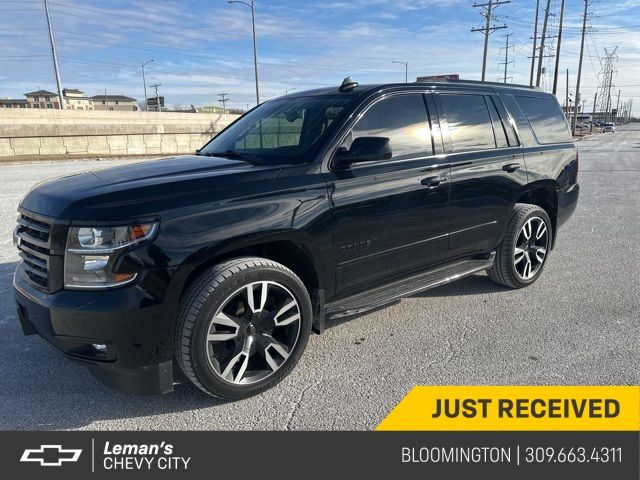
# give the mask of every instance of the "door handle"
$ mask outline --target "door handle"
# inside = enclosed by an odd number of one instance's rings
[[[522,166],[518,163],[511,163],[513,164],[508,164],[503,166],[502,168],[505,172],[510,173],[512,173],[519,169]]]
[[[446,182],[446,178],[441,176],[435,176],[431,177],[428,177],[421,180],[421,184],[430,188],[434,188],[445,182]]]

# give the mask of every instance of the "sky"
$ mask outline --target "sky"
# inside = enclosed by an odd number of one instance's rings
[[[145,67],[147,85],[158,83],[168,106],[218,105],[218,93],[228,93],[230,107],[252,107],[255,103],[251,18],[251,9],[242,4],[228,4],[226,0],[49,0],[63,87],[82,89],[88,96],[107,93],[144,98],[140,62],[154,60]],[[473,0],[324,0],[256,0],[255,4],[261,101],[297,91],[339,84],[348,74],[361,83],[404,82],[404,66],[393,61],[408,62],[409,82],[418,76],[456,73],[467,79],[481,79],[483,35],[470,29],[483,26],[482,8],[473,8]],[[621,90],[620,103],[634,98],[635,112],[640,112],[640,0],[591,0],[581,90],[589,112],[599,83],[600,57],[618,45],[613,97]],[[22,98],[23,93],[39,89],[56,90],[44,9],[42,0],[0,1],[0,97]],[[494,9],[494,25],[508,25],[490,35],[486,80],[502,81],[505,35],[510,33],[509,82],[528,84],[536,0],[513,0]],[[566,0],[558,95],[563,101],[565,94],[566,72],[569,68],[569,93],[575,92],[584,1]],[[561,0],[551,0],[550,36],[556,36]],[[545,58],[546,73],[542,86],[551,91],[554,58]],[[556,39],[551,37],[546,53],[554,53]]]

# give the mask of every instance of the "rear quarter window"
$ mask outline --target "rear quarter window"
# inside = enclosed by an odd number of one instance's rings
[[[558,103],[554,98],[548,97],[543,97],[515,96],[516,100],[527,119],[537,139],[540,144],[548,144],[572,142],[572,139],[566,119]]]

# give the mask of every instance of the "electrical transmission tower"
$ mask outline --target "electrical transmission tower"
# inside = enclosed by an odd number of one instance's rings
[[[227,113],[226,104],[229,99],[228,94],[229,93],[220,93],[219,95],[218,93],[219,100],[222,104],[224,113]]]
[[[617,46],[610,51],[605,47],[605,54],[603,58],[601,58],[601,70],[599,76],[600,80],[600,84],[598,88],[598,96],[599,100],[598,109],[599,113],[604,113],[605,119],[609,118],[609,114],[612,105],[611,98],[611,92],[614,87],[613,79],[617,73],[615,66],[615,62],[618,57],[616,53],[618,48]]]
[[[472,6],[475,8],[481,8],[485,10],[481,14],[485,19],[485,26],[480,28],[474,28],[470,30],[473,32],[481,31],[484,35],[484,41],[483,62],[481,79],[485,82],[486,76],[486,68],[488,51],[489,39],[490,34],[499,29],[507,28],[507,25],[497,26],[491,23],[495,18],[492,13],[494,7],[497,7],[503,4],[511,3],[511,0],[489,0],[488,3],[480,4],[477,3]]]

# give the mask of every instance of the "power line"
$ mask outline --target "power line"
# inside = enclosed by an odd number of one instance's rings
[[[208,59],[219,59],[223,58],[242,59],[250,60],[250,57],[242,57],[220,53],[216,54],[205,53],[201,51],[187,48],[171,47],[164,47],[158,44],[146,42],[141,42],[134,44],[109,37],[85,33],[61,30],[57,30],[58,34],[58,38],[68,39],[101,45],[107,44],[119,46],[130,49],[141,50],[157,53],[164,53],[168,55],[172,55]],[[305,62],[305,65],[284,61],[271,62],[267,61],[262,61],[258,64],[265,66],[273,66],[303,69],[307,70],[311,68],[328,70],[342,72],[356,70],[360,72],[381,73],[395,73],[395,70],[385,69],[379,69],[363,68],[351,65],[340,68],[334,65],[330,66],[328,65]],[[75,37],[86,37],[95,38],[101,41],[80,38]],[[148,48],[143,46],[147,45],[155,48]],[[179,52],[175,52],[171,50],[179,50]]]

